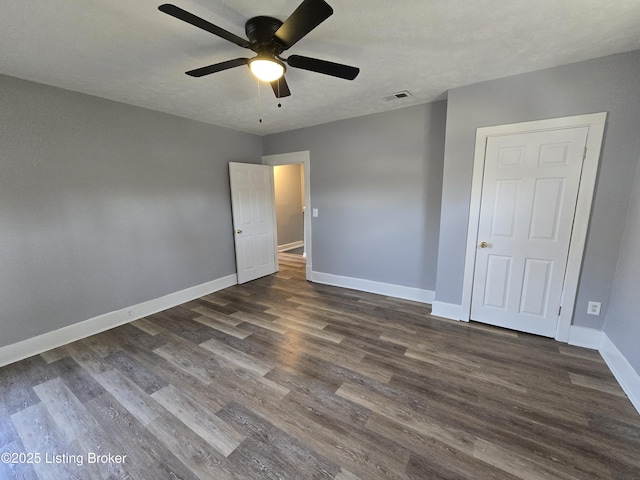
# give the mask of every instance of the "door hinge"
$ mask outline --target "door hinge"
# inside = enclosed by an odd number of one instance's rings
[[[558,316],[560,316],[562,308],[562,306],[559,306]]]
[[[587,155],[587,148],[585,145],[583,155],[583,160],[585,160]]]

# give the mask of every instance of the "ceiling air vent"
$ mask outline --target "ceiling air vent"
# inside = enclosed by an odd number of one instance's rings
[[[385,100],[389,101],[402,99],[411,96],[410,92],[409,92],[405,90],[403,91],[395,92],[395,93],[383,97]]]

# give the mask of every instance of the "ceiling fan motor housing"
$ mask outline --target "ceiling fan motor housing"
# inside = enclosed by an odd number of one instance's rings
[[[245,33],[250,42],[249,48],[259,54],[270,53],[275,56],[280,54],[285,48],[279,44],[274,36],[275,32],[279,29],[283,22],[275,18],[266,16],[257,16],[248,20],[245,25]]]

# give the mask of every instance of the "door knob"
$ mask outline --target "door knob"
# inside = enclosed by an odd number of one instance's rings
[[[488,247],[488,243],[484,241],[480,243],[480,248],[486,248]]]
[[[242,230],[239,229],[235,232],[238,234],[242,234]]]

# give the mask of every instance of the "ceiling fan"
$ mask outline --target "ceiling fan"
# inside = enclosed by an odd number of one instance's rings
[[[291,47],[326,19],[333,14],[333,9],[323,0],[304,0],[292,14],[283,22],[273,17],[259,16],[249,19],[245,25],[245,31],[248,41],[172,4],[163,4],[158,7],[160,11],[200,28],[244,48],[250,49],[258,55],[252,58],[238,58],[188,71],[185,74],[195,77],[200,77],[242,65],[248,65],[252,72],[258,79],[270,83],[277,99],[291,94],[284,76],[286,65],[301,69],[349,80],[355,79],[359,73],[359,68],[314,58],[297,55],[291,55],[287,58],[280,57],[282,53]]]

